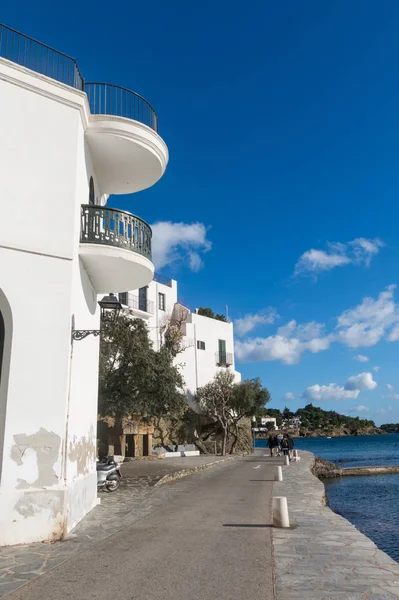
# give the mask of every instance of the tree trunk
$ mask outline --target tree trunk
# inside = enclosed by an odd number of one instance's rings
[[[234,436],[234,440],[231,447],[230,452],[230,454],[233,454],[235,451],[238,441],[238,424],[236,423],[234,423],[234,430],[233,434]]]
[[[225,424],[223,427],[223,432],[222,451],[222,456],[226,456],[227,439],[228,431],[227,427]]]

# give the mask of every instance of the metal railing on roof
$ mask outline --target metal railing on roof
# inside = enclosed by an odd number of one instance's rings
[[[158,123],[157,116],[154,109],[148,101],[140,95],[126,88],[111,84],[92,82],[85,82],[84,89],[89,100],[90,108],[92,114],[102,114],[123,117],[143,123],[157,132],[158,130]]]
[[[15,63],[65,84],[80,90],[84,90],[84,80],[75,59],[5,25],[0,24],[0,56]]]

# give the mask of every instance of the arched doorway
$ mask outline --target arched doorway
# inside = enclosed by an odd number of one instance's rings
[[[3,356],[4,350],[5,330],[4,320],[1,311],[0,312],[0,386],[1,384],[2,370]]]
[[[6,418],[9,374],[11,358],[11,352],[13,324],[11,308],[4,294],[0,288],[0,485],[1,481],[3,458],[4,439]]]

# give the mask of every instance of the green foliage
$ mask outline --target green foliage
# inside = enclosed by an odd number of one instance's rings
[[[295,415],[295,413],[291,411],[286,407],[285,407],[282,413],[282,416],[284,420],[288,420],[293,418]]]
[[[380,426],[380,430],[381,429],[387,433],[399,433],[399,423],[393,424],[395,423],[390,423],[392,424],[384,424]]]
[[[159,352],[154,350],[150,341],[145,323],[140,319],[135,319],[122,314],[116,323],[103,323],[101,335],[99,379],[99,413],[103,416],[111,416],[120,418],[134,414],[140,414],[147,417],[162,416],[180,412],[186,406],[185,397],[182,392],[183,380],[178,368],[173,365],[173,357],[166,347]]]
[[[200,307],[198,310],[198,314],[202,316],[204,316],[225,322],[227,322],[226,316],[222,314],[215,314],[213,310],[211,308],[205,307]]]
[[[234,375],[231,371],[227,370],[218,372],[215,376],[213,381],[198,389],[196,399],[203,413],[218,421],[223,431],[222,455],[226,455],[226,449],[229,426],[232,421],[231,409],[231,405],[233,393],[234,379]]]
[[[278,409],[267,408],[266,410],[265,408],[264,414],[258,415],[261,416],[268,416],[274,418],[276,418],[276,423],[279,428],[282,426],[283,418],[281,411]]]
[[[230,406],[234,420],[240,421],[244,416],[251,417],[264,410],[265,405],[270,401],[270,393],[262,384],[260,378],[256,378],[252,379],[247,379],[233,386],[233,393]]]
[[[351,432],[355,433],[361,429],[369,427],[375,427],[374,421],[365,419],[361,419],[358,417],[349,417],[338,413],[334,411],[324,411],[323,409],[314,406],[310,403],[303,408],[297,410],[295,416],[300,417],[301,421],[301,428],[313,430],[319,429],[327,431],[337,428],[345,427],[351,430]]]
[[[223,444],[222,453],[224,454],[226,450],[227,437],[231,432],[235,439],[232,445],[232,453],[236,446],[238,438],[238,427],[241,420],[246,417],[251,417],[259,413],[270,400],[270,395],[267,389],[263,387],[259,378],[249,379],[239,383],[234,383],[234,375],[231,371],[227,370],[218,372],[215,376],[213,381],[198,389],[196,398],[199,405],[204,413],[218,421],[223,430]]]

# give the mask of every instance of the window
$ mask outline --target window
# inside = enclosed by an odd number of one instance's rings
[[[226,351],[226,341],[224,340],[220,340],[219,338],[218,342],[219,360],[220,365],[221,364],[226,364],[226,358],[227,360]]]
[[[158,293],[158,306],[160,310],[165,311],[165,294],[161,293]]]
[[[89,188],[89,203],[90,205],[94,205],[95,203],[95,193],[93,177],[90,177]]]
[[[147,311],[147,287],[144,287],[139,289],[139,310],[143,311]]]
[[[201,350],[205,350],[205,342],[201,341],[197,341],[197,349]]]

